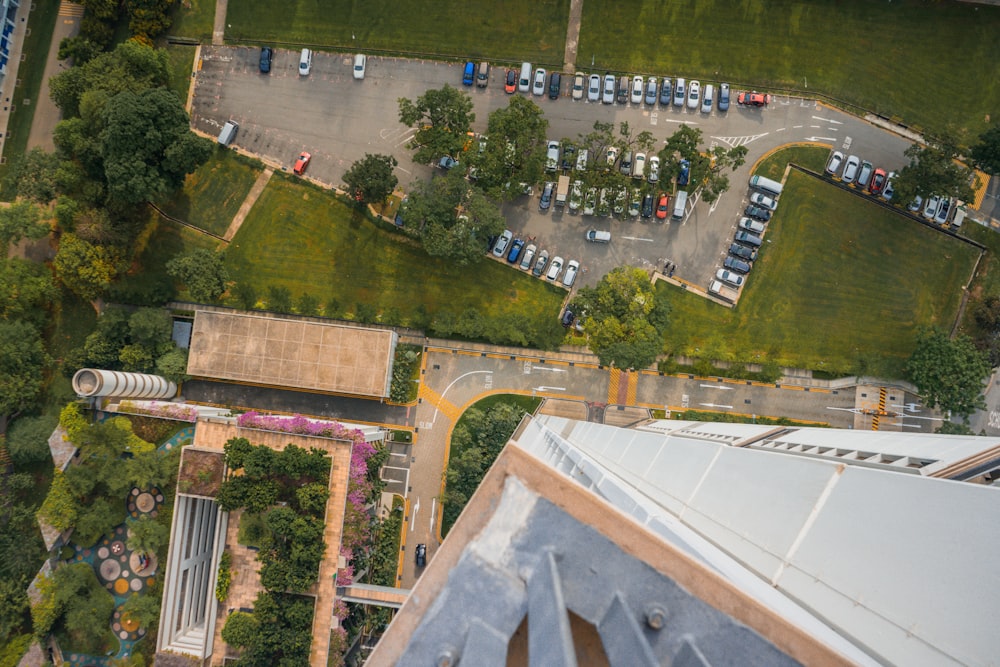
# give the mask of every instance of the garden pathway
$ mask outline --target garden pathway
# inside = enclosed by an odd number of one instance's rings
[[[578,47],[581,25],[583,0],[571,0],[567,29],[564,57],[564,63],[563,70],[567,76],[572,75],[576,69],[575,63],[578,55]],[[220,0],[220,2],[225,2],[225,0]]]
[[[212,45],[224,45],[224,35],[226,23],[227,7],[227,0],[216,0],[216,7],[214,21],[212,41]]]
[[[240,208],[227,229],[224,238],[228,244],[238,231],[243,222],[269,181],[270,178],[274,172],[273,168],[267,167],[259,176],[246,197]],[[226,0],[220,0],[223,4]]]

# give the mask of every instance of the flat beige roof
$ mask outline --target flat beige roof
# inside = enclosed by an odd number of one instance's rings
[[[196,314],[190,343],[187,373],[191,376],[381,398],[388,396],[396,334],[391,331],[229,312],[198,310]]]

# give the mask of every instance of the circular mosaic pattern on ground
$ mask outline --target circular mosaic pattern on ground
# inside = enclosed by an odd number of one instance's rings
[[[136,497],[135,503],[138,510],[143,513],[149,513],[155,508],[156,500],[151,493],[145,492]]]
[[[133,618],[130,614],[123,614],[121,620],[121,628],[129,632],[134,632],[138,631],[139,627],[139,622]]]
[[[106,581],[112,581],[118,578],[121,572],[121,568],[118,561],[108,559],[110,560],[104,560],[100,563],[99,570],[102,579]]]
[[[120,595],[124,595],[125,593],[129,592],[130,588],[128,579],[121,578],[114,581],[114,591]]]
[[[157,558],[155,554],[151,554],[147,556],[144,562],[138,553],[133,552],[130,557],[129,562],[129,568],[136,576],[143,577],[154,575],[157,567]]]

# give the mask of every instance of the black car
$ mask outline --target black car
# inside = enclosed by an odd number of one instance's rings
[[[660,90],[660,104],[664,106],[670,106],[672,96],[671,81],[669,77],[663,77]]]
[[[415,562],[417,567],[424,567],[426,564],[426,545],[422,543],[416,546],[415,555]]]
[[[555,182],[549,181],[544,185],[540,200],[539,206],[540,210],[546,210],[550,207],[555,187]]]
[[[571,145],[566,145],[563,149],[560,166],[563,171],[569,170],[575,166],[577,149]]]
[[[735,236],[735,241],[740,244],[752,247],[760,247],[762,243],[761,237],[755,235],[745,231],[740,231]]]
[[[575,320],[575,316],[573,312],[567,308],[562,316],[561,321],[562,326],[567,327],[571,326]]]
[[[271,69],[273,51],[271,47],[262,47],[260,55],[259,66],[259,71],[266,74],[270,73]]]
[[[747,262],[752,262],[756,260],[757,254],[757,250],[734,242],[730,247],[728,252],[731,255]]]
[[[767,222],[771,219],[771,212],[764,208],[751,205],[746,207],[745,211],[745,215],[755,220]]]
[[[724,261],[724,268],[733,272],[741,274],[745,274],[749,273],[751,266],[746,262],[731,256],[727,256]]]
[[[561,74],[557,72],[551,72],[549,80],[549,98],[554,100],[559,99],[561,87]]]
[[[646,218],[650,218],[653,214],[654,202],[654,198],[652,194],[647,193],[644,197],[642,204],[641,213],[642,217]]]

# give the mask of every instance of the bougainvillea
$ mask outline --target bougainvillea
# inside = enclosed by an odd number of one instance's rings
[[[117,410],[122,413],[152,416],[189,422],[196,422],[198,415],[197,408],[175,403],[159,403],[155,402],[139,404],[131,401],[121,401]]]

